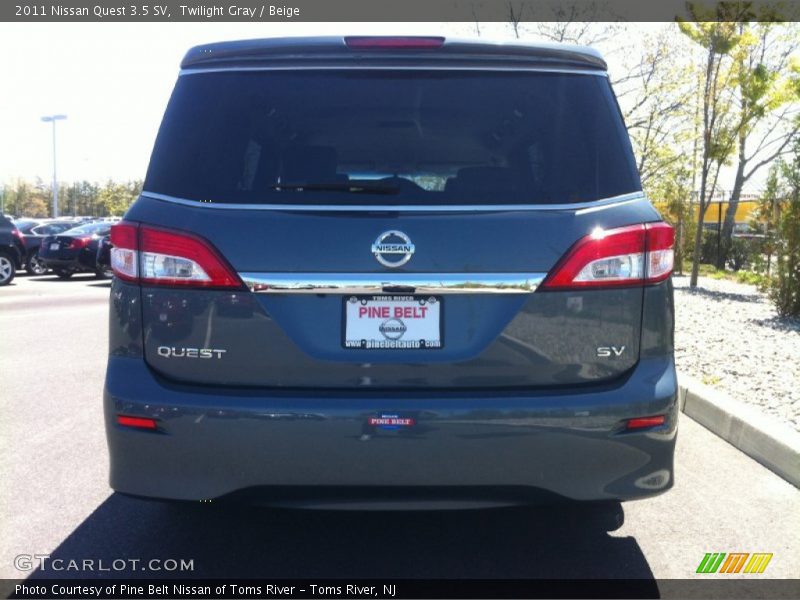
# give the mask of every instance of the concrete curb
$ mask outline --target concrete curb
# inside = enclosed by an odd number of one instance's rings
[[[679,374],[679,404],[681,411],[691,418],[794,485],[800,488],[800,433],[769,416],[759,412],[756,408],[735,400],[726,394],[702,383],[684,374]]]

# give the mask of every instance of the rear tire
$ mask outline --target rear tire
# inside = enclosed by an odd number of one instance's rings
[[[73,271],[61,268],[57,268],[53,270],[59,279],[65,280],[71,278],[73,274]]]
[[[26,270],[30,275],[34,275],[38,276],[43,275],[47,272],[48,268],[42,260],[38,255],[38,252],[34,252],[29,256],[27,261]]]
[[[16,268],[13,260],[7,254],[0,254],[0,287],[9,284],[14,278],[16,274]]]

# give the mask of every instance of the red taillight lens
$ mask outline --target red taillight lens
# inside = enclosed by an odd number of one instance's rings
[[[135,250],[138,249],[137,234],[138,225],[125,222],[121,222],[111,226],[110,239],[111,243],[116,247],[131,249]]]
[[[419,49],[429,49],[442,47],[445,41],[444,37],[428,36],[430,37],[418,36],[388,37],[370,36],[349,36],[345,38],[345,43],[348,48],[357,49],[372,49],[376,50],[385,49],[406,49],[410,50]]]
[[[243,283],[208,242],[191,234],[123,222],[112,227],[111,241],[114,246],[111,251],[112,270],[122,279],[155,285],[225,288],[241,288]]]
[[[78,249],[86,247],[92,239],[89,235],[88,237],[73,238],[68,247],[68,248],[73,249]]]
[[[665,422],[665,415],[660,415],[658,416],[653,416],[629,419],[626,423],[626,429],[630,430],[637,429],[641,429],[659,426],[663,425]]]
[[[157,429],[157,423],[155,419],[121,415],[117,415],[117,423],[122,426],[151,430]]]
[[[652,283],[664,280],[669,277],[673,269],[675,232],[673,227],[666,223],[649,223],[645,225],[647,234],[646,245],[647,256],[646,279],[648,283]]]
[[[12,231],[12,235],[18,238],[20,242],[24,245],[26,245],[26,242],[20,231],[16,228],[15,227]]]
[[[604,285],[628,285],[633,282],[641,282],[644,270],[643,257],[645,246],[645,232],[643,224],[606,231],[598,228],[595,232],[583,238],[564,256],[544,283],[542,287],[551,288],[582,287]]]
[[[112,269],[115,275],[121,279],[129,281],[138,282],[138,227],[134,224],[121,222],[111,227],[110,239],[113,246],[110,252]]]
[[[592,287],[627,286],[662,281],[670,275],[672,269],[674,232],[671,226],[665,223],[636,225],[608,230],[599,229],[578,241],[557,264],[541,286],[545,289],[570,289]]]
[[[241,282],[208,243],[193,236],[142,226],[139,231],[140,279],[142,283],[150,283],[164,285],[187,285],[197,287],[241,287]]]

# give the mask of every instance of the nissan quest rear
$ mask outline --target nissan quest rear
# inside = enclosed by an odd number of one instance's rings
[[[112,488],[124,494],[178,500],[204,500],[251,492],[266,503],[317,506],[354,500],[374,502],[419,498],[456,505],[533,502],[541,498],[615,502],[653,496],[671,488],[678,412],[673,351],[673,229],[662,221],[642,190],[629,139],[601,57],[593,49],[556,45],[498,44],[427,37],[321,37],[214,43],[188,51],[158,133],[142,194],[113,229],[110,343],[104,400]]]

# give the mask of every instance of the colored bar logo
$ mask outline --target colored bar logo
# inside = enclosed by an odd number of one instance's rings
[[[774,555],[770,553],[706,553],[697,568],[696,573],[707,574],[737,574],[741,572],[749,574],[763,573]]]

